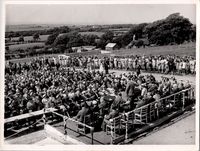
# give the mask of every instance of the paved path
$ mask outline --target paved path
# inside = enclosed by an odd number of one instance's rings
[[[154,145],[190,145],[195,144],[195,114],[193,114],[189,116],[167,127],[149,135],[141,139],[134,141],[133,144],[138,145],[145,145],[149,144]]]
[[[40,141],[35,143],[34,145],[42,145],[40,146],[47,145],[63,145],[63,144],[49,137],[46,138]]]
[[[6,144],[33,144],[46,138],[46,134],[44,130],[41,130],[37,131],[30,133],[25,134],[21,136],[17,137],[13,139],[9,139],[4,142]]]

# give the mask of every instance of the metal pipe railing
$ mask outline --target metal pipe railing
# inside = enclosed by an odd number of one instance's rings
[[[63,133],[67,134],[67,120],[68,120],[77,124],[88,128],[89,130],[90,128],[91,138],[91,144],[95,143],[94,142],[93,131],[94,133],[94,127],[88,125],[84,123],[78,121],[72,118],[66,116],[53,111],[51,112],[63,118],[64,126],[64,130],[65,132]]]
[[[174,97],[174,101],[175,101],[175,97],[178,95],[182,95],[182,110],[186,109],[185,108],[185,93],[189,93],[188,94],[189,99],[193,99],[195,98],[194,95],[194,88],[190,88],[183,90],[179,92],[175,93],[160,99],[159,101],[155,101],[146,105],[143,106],[139,108],[132,110],[134,111],[130,111],[126,113],[125,112],[125,116],[127,116],[127,117],[134,112],[134,116],[135,114],[138,110],[141,110],[143,108],[148,107],[153,104],[156,104],[158,102],[163,103],[160,101],[164,101],[166,104],[166,100],[168,99],[172,99],[170,98]],[[155,108],[155,112],[157,113],[157,118],[159,118],[159,108],[157,108],[159,107]],[[126,126],[125,137],[127,140],[128,138],[128,130]]]

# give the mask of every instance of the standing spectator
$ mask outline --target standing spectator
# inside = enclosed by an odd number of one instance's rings
[[[131,79],[129,79],[129,83],[128,81],[125,92],[130,102],[130,108],[131,110],[135,108],[135,91],[134,91],[137,84]]]

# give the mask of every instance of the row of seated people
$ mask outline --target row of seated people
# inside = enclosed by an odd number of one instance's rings
[[[102,96],[99,102],[97,101],[87,102],[83,102],[81,110],[78,113],[74,118],[75,119],[81,122],[94,127],[96,131],[97,130],[106,130],[106,125],[110,123],[110,120],[114,119],[120,115],[124,118],[126,118],[125,115],[130,112],[134,110],[135,110],[134,114],[138,113],[139,114],[140,110],[136,110],[145,107],[144,109],[145,113],[142,113],[146,115],[144,116],[146,117],[144,121],[147,123],[150,120],[152,120],[152,117],[149,117],[149,113],[154,115],[153,118],[155,120],[157,110],[158,109],[160,110],[164,108],[167,108],[168,104],[166,102],[160,101],[158,100],[159,92],[157,91],[156,90],[153,96],[151,93],[147,93],[147,95],[143,98],[139,97],[141,96],[136,96],[135,103],[134,101],[135,107],[131,109],[130,102],[131,101],[125,101],[122,96],[122,92],[117,92],[116,90],[114,98],[113,96]],[[178,108],[179,110],[181,106],[182,107],[181,101],[182,101],[183,94],[179,92],[176,96],[178,97]],[[175,101],[173,97],[173,99],[169,97],[168,99],[170,104],[171,102],[169,101]],[[171,104],[170,108],[175,107],[177,107],[176,104]],[[142,119],[140,122],[143,123]],[[89,120],[85,120],[88,119],[89,117]],[[152,106],[149,105],[154,105]]]
[[[126,113],[132,110],[130,106],[130,101],[125,101],[122,96],[122,92],[115,90],[115,94],[111,94],[102,93],[102,94],[99,101],[98,100],[88,101],[82,101],[79,107],[75,108],[72,108],[75,110],[70,110],[73,109],[68,106],[69,105],[64,104],[60,106],[54,106],[58,109],[59,109],[63,110],[60,112],[65,113],[69,113],[66,115],[74,116],[77,112],[77,115],[73,117],[74,119],[79,121],[80,122],[85,123],[95,128],[95,130],[105,130],[106,125],[111,122],[110,121],[110,120],[120,115],[126,115],[123,113]],[[135,89],[135,93],[137,91],[139,92],[134,103],[136,104],[134,109],[141,108],[139,107],[145,106],[152,103],[153,102],[157,102],[153,105],[160,106],[158,107],[162,108],[161,106],[165,105],[166,108],[166,104],[162,104],[164,102],[159,102],[159,100],[155,101],[157,98],[158,100],[159,92],[157,91],[156,90],[153,96],[149,91],[145,97],[141,99],[140,93],[139,89]],[[30,119],[25,119],[17,121],[16,120],[15,126],[19,127],[21,125],[22,127],[24,123],[26,125],[24,126],[29,126],[35,122],[37,118],[28,118]],[[55,114],[49,114],[53,120],[55,120],[53,119],[59,120],[58,116],[51,116]],[[178,98],[181,102],[181,97],[183,97],[184,96],[180,93],[182,95],[178,95]],[[187,98],[189,94],[185,92],[185,97]],[[37,117],[41,118],[41,115]],[[90,119],[86,121],[86,118]],[[68,112],[70,111],[75,111],[73,112]],[[148,109],[149,111],[149,107],[148,105]],[[60,118],[61,120],[62,122],[62,118]]]

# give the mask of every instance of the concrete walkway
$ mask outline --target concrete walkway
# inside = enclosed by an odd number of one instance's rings
[[[171,125],[170,126],[160,130],[147,136],[133,142],[134,145],[194,145],[195,143],[195,114],[193,114]]]

